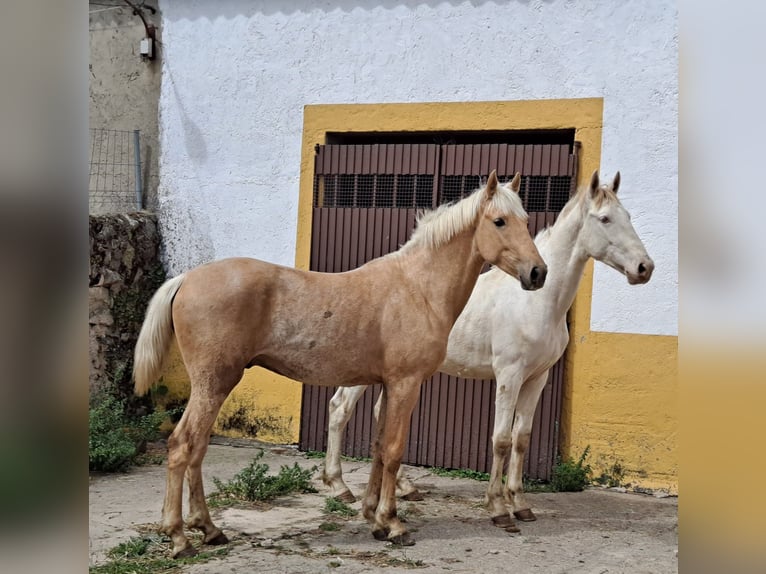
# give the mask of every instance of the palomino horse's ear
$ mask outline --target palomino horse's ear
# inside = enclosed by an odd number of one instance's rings
[[[515,192],[519,194],[520,188],[521,175],[520,172],[516,172],[516,173],[513,179],[510,184],[511,189]]]
[[[592,195],[596,195],[595,194],[599,187],[599,179],[598,170],[595,170],[592,175],[590,183],[590,191]]]
[[[618,190],[620,183],[620,173],[621,172],[617,171],[614,177],[613,183],[612,186],[612,191],[616,194]]]
[[[498,185],[498,180],[496,170],[493,170],[489,176],[486,187],[487,195],[489,199],[493,197]]]

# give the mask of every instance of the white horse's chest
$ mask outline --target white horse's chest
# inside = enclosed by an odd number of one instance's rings
[[[524,380],[551,368],[559,359],[563,355],[569,340],[567,327],[565,321],[561,321],[558,325],[548,328],[530,329],[526,337],[521,337],[524,341],[524,352],[517,358],[523,367],[523,376]]]

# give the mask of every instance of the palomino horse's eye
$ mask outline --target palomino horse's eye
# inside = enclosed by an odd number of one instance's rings
[[[505,221],[503,218],[496,218],[493,223],[499,228],[504,226],[506,222]]]
[[[610,219],[606,216],[601,216],[599,219],[601,223],[606,224],[610,222]]]

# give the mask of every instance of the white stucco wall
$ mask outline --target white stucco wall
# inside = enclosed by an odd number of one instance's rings
[[[309,104],[501,100],[604,97],[602,174],[608,178],[619,168],[623,181],[620,195],[657,266],[649,285],[629,288],[624,278],[601,264],[596,265],[592,309],[593,330],[677,335],[677,12],[674,2],[575,2],[532,0],[528,2],[351,1],[267,0],[258,3],[245,0],[205,1],[163,0],[163,70],[160,109],[161,148],[159,198],[170,273],[177,273],[211,259],[243,254],[287,265],[294,264],[303,105]]]

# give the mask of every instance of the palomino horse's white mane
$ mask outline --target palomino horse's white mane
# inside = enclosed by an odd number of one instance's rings
[[[463,200],[442,205],[433,210],[424,211],[417,217],[417,225],[410,239],[401,249],[416,246],[422,246],[430,248],[439,247],[475,223],[481,207],[484,187],[480,187],[472,192],[472,194]],[[493,207],[504,213],[510,213],[526,222],[528,217],[518,194],[511,190],[509,185],[498,184],[496,191],[487,207]]]
[[[559,213],[559,219],[567,216],[576,207],[584,208],[590,189],[588,185],[580,187],[576,193],[572,196]],[[600,185],[597,190],[597,194],[592,200],[597,208],[605,203],[610,203],[614,201],[619,201],[615,192],[613,191],[611,183]],[[537,233],[534,239],[535,243],[538,247],[542,246],[549,236],[553,225],[549,225]]]

